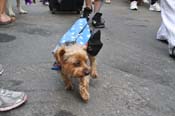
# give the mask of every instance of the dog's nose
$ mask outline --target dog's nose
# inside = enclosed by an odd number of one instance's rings
[[[83,69],[85,70],[83,71],[85,75],[89,75],[90,73],[91,72],[87,69]]]

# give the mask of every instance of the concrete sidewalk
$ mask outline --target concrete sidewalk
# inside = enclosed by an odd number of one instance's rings
[[[148,5],[140,6],[138,11],[133,11],[129,10],[129,2],[126,0],[113,0],[111,4],[104,4],[102,10],[104,18],[106,22],[106,28],[102,29],[102,40],[104,45],[101,51],[97,57],[97,63],[99,78],[91,80],[90,87],[90,92],[91,96],[90,101],[86,104],[81,100],[76,83],[73,91],[67,91],[64,89],[64,85],[59,75],[50,69],[54,60],[51,52],[58,40],[67,30],[80,16],[75,14],[64,14],[64,13],[53,15],[50,13],[47,6],[43,6],[39,1],[31,6],[23,6],[28,10],[29,14],[25,15],[17,15],[17,19],[15,23],[4,26],[0,26],[0,63],[3,64],[5,70],[3,75],[0,78],[0,87],[15,90],[23,91],[27,93],[29,98],[27,103],[21,107],[12,111],[4,113],[0,113],[0,116],[174,116],[175,114],[175,62],[168,54],[168,48],[167,44],[156,40],[156,33],[161,22],[160,13],[156,12],[151,12]]]

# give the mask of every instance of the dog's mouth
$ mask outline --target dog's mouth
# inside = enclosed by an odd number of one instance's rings
[[[78,78],[82,78],[86,76],[90,75],[90,70],[83,70],[82,72],[78,74],[76,73],[74,76]]]

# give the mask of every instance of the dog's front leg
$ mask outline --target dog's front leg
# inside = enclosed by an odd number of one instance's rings
[[[90,75],[86,76],[80,79],[79,87],[80,93],[80,94],[83,100],[86,102],[88,101],[90,96],[89,93],[89,83],[90,77],[88,76]]]
[[[7,0],[7,10],[9,15],[15,17],[15,14],[13,10],[13,0]]]
[[[68,90],[72,90],[73,87],[71,79],[66,75],[65,76],[62,72],[61,75],[64,81],[65,85],[65,89]]]
[[[98,74],[96,68],[96,60],[95,56],[91,56],[89,55],[90,64],[91,68],[91,75],[93,78],[97,78],[98,76]]]
[[[20,14],[27,14],[27,11],[23,10],[22,7],[21,2],[20,4],[21,1],[20,0],[16,0],[17,4],[17,7]]]

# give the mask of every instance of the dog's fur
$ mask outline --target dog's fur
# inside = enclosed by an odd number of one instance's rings
[[[7,11],[10,16],[15,16],[15,14],[13,10],[13,4],[14,0],[7,0]],[[17,8],[20,14],[25,14],[28,12],[24,10],[23,9],[21,4],[21,0],[16,0]]]
[[[74,78],[78,79],[79,81],[79,89],[82,100],[83,99],[86,103],[89,99],[89,84],[90,76],[94,78],[95,78],[99,75],[97,75],[96,66],[96,60],[94,56],[90,56],[87,52],[86,49],[88,49],[84,46],[77,44],[72,44],[68,46],[64,45],[63,45],[59,48],[57,50],[54,54],[54,56],[58,64],[60,64],[61,68],[61,75],[64,81],[66,90],[71,90],[73,86],[72,87],[72,83],[71,79]]]

